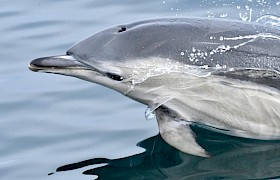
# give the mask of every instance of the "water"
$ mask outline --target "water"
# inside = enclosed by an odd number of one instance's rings
[[[91,83],[68,77],[32,72],[27,69],[28,63],[34,58],[64,53],[74,43],[81,40],[98,31],[117,24],[123,24],[135,21],[160,17],[182,17],[186,16],[215,17],[253,21],[266,14],[280,15],[280,1],[257,0],[239,1],[214,1],[202,0],[198,1],[168,0],[134,1],[123,0],[117,1],[110,0],[88,1],[50,1],[36,0],[22,1],[18,0],[10,1],[2,0],[0,11],[1,32],[0,51],[1,58],[0,79],[0,137],[1,141],[0,150],[0,179],[92,179],[98,176],[102,179],[162,179],[166,178],[201,179],[235,178],[239,179],[270,178],[280,177],[280,152],[279,142],[267,142],[242,139],[230,137],[204,130],[197,126],[192,127],[198,136],[199,143],[214,154],[213,158],[207,159],[196,157],[179,152],[165,143],[158,135],[157,123],[153,120],[146,122],[144,113],[146,107],[128,99],[109,89]]]
[[[268,26],[274,27],[274,28],[279,30],[280,28],[280,17],[277,16],[265,15],[261,17],[256,20],[256,22],[264,24]]]

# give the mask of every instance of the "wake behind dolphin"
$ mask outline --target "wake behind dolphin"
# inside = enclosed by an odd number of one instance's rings
[[[158,123],[160,134],[167,143],[184,152],[194,155],[208,157],[209,153],[196,142],[195,135],[189,125],[197,124],[214,131],[234,136],[266,140],[280,139],[280,32],[275,28],[257,23],[250,23],[231,20],[195,18],[182,18],[170,19],[169,18],[142,21],[110,28],[95,34],[71,47],[65,55],[39,58],[32,61],[28,67],[33,71],[46,72],[72,76],[109,87],[139,102],[148,105],[146,115],[149,119],[155,114]]]

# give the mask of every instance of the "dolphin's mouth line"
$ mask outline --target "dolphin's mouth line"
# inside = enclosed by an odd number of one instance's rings
[[[97,67],[95,67],[90,64],[76,58],[70,55],[59,55],[61,56],[56,56],[46,57],[35,59],[29,64],[28,68],[32,71],[37,72],[41,72],[66,75],[72,74],[72,75],[77,73],[73,71],[90,71],[98,74],[101,76],[108,77],[116,81],[122,81],[124,78],[120,75],[109,72],[106,72],[101,70]]]
[[[106,76],[106,73],[102,71],[88,63],[85,62],[78,59],[74,60],[77,61],[80,65],[81,63],[81,68],[85,68],[85,69],[93,71],[99,73],[104,76]]]
[[[37,72],[39,71],[50,72],[62,70],[86,70],[95,71],[99,73],[101,73],[86,64],[72,57],[72,56],[63,55],[61,56],[45,57],[36,59],[31,62],[28,67],[31,71]]]
[[[63,70],[67,69],[72,70],[87,70],[96,71],[92,69],[85,66],[80,66],[66,67],[62,68],[64,67],[57,67],[53,66],[51,67],[37,66],[33,64],[29,64],[28,68],[32,71],[36,72],[41,71],[56,70]]]

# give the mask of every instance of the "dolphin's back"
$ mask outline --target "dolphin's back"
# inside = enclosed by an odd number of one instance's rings
[[[94,61],[98,58],[122,62],[128,59],[138,59],[156,57],[180,61],[190,65],[207,66],[212,67],[221,66],[231,68],[243,68],[280,69],[280,53],[279,49],[280,43],[280,33],[275,29],[256,23],[250,23],[238,21],[219,19],[189,18],[182,18],[178,19],[164,19],[150,20],[114,27],[97,34],[79,43],[71,48],[68,53],[75,55],[88,62]],[[100,43],[96,43],[98,36],[102,37]],[[120,28],[124,28],[124,31],[118,32]],[[107,34],[105,40],[103,33]],[[100,45],[97,48],[96,44]]]

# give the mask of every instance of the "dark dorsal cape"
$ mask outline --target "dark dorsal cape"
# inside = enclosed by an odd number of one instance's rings
[[[178,19],[161,19],[142,21],[125,25],[122,25],[108,29],[94,35],[70,48],[67,53],[90,64],[95,64],[97,60],[108,59],[121,62],[130,59],[135,59],[153,57],[167,58],[173,60],[177,60],[192,65],[207,65],[210,67],[221,66],[225,66],[229,68],[254,68],[280,70],[280,53],[279,49],[280,43],[280,32],[275,29],[258,23],[219,19],[191,18],[180,18]]]

